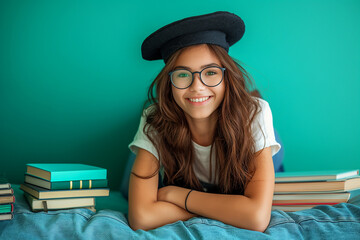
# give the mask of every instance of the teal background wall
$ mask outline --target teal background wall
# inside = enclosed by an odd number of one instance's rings
[[[140,44],[149,34],[166,24],[185,17],[221,10],[234,12],[245,20],[246,32],[243,39],[230,49],[230,54],[241,61],[253,76],[257,86],[271,106],[275,125],[284,143],[286,170],[306,170],[352,168],[359,168],[360,130],[360,0],[326,1],[283,1],[279,0],[265,1],[227,1],[156,1],[2,1],[0,3],[0,174],[6,176],[14,183],[22,183],[26,162],[81,162],[107,168],[111,187],[116,189],[120,183],[123,167],[128,155],[127,145],[132,139],[137,129],[142,106],[150,83],[163,66],[163,61],[148,62],[141,59]]]

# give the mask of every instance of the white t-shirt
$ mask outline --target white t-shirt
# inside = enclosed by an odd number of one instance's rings
[[[269,104],[264,100],[259,98],[255,98],[259,101],[261,109],[255,118],[252,124],[252,132],[255,142],[255,152],[270,146],[272,152],[272,156],[276,154],[280,150],[281,146],[275,139],[272,114]],[[194,171],[199,180],[206,183],[215,184],[218,182],[214,179],[215,173],[215,147],[213,147],[212,155],[211,160],[212,158],[212,179],[210,179],[210,156],[211,146],[201,146],[193,141],[194,153]],[[151,153],[159,160],[159,155],[155,147],[143,131],[146,120],[144,114],[141,118],[139,127],[133,141],[129,145],[130,150],[134,153],[137,154],[139,148],[144,149]]]

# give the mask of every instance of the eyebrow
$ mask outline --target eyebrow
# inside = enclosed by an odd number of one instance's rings
[[[214,66],[221,67],[217,64],[215,63],[211,63],[209,64],[203,65],[202,64],[201,69],[208,67],[210,67]],[[173,69],[185,69],[191,71],[192,69],[190,67],[184,66],[177,66]]]

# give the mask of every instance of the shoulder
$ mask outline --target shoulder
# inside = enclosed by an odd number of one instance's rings
[[[259,103],[260,107],[269,107],[269,103],[265,100],[261,98],[252,96],[253,99]]]
[[[157,117],[160,113],[159,106],[155,104],[152,104],[144,108],[142,113],[141,118],[145,120],[146,122],[151,124],[152,120],[153,119]]]
[[[150,116],[149,115],[153,114],[156,110],[156,108],[153,104],[143,109],[141,116],[142,119],[146,119]]]
[[[157,134],[156,132],[150,124],[147,124],[148,120],[148,118],[151,114],[153,110],[154,106],[149,106],[149,107],[143,110],[141,117],[139,126],[136,134],[133,140],[129,145],[130,150],[134,153],[137,154],[139,149],[141,148],[151,153],[158,159],[159,159],[157,150],[156,149],[153,142],[157,139]]]
[[[270,125],[274,124],[271,122],[273,121],[272,116],[272,112],[269,103],[265,100],[257,97],[253,97],[256,101],[259,107],[255,113],[253,124],[260,124],[260,126],[266,125]]]
[[[140,124],[139,127],[144,128],[145,124],[146,124],[148,121],[149,123],[148,118],[151,118],[151,114],[152,116],[156,110],[156,107],[153,105],[148,106],[147,108],[143,109],[140,120]]]
[[[252,131],[255,142],[255,152],[267,147],[271,146],[272,155],[276,154],[279,150],[281,146],[276,142],[273,123],[273,118],[271,110],[268,102],[264,100],[259,98],[254,98],[258,101],[260,109],[258,110],[256,115],[252,123]]]
[[[265,100],[257,97],[252,96],[252,97],[258,104],[259,108],[255,114],[256,115],[258,116],[256,117],[260,117],[261,115],[265,115],[265,116],[270,114],[271,116],[271,111],[269,103]]]

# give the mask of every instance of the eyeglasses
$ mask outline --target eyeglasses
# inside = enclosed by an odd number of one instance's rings
[[[191,71],[184,69],[177,69],[169,73],[172,85],[176,88],[181,89],[185,89],[189,87],[190,87],[194,80],[194,75],[195,73],[199,73],[200,79],[203,84],[209,87],[214,87],[218,85],[222,82],[224,74],[225,69],[227,68],[216,67],[218,66],[213,66],[211,67],[207,67],[203,69],[199,72],[200,71],[192,72]]]

